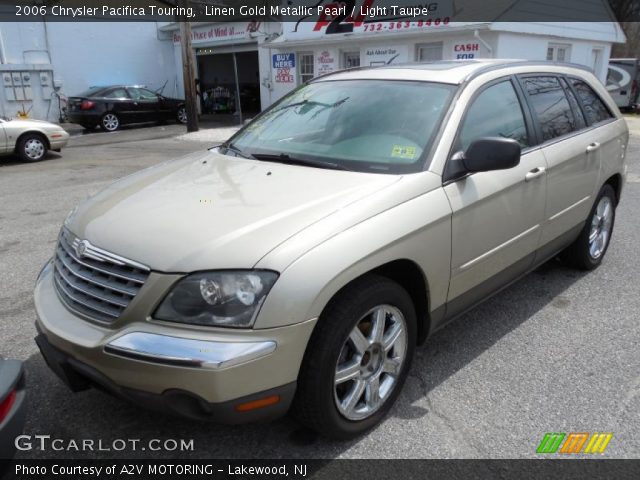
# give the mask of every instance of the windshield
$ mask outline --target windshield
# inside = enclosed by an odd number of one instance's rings
[[[389,173],[404,173],[421,171],[423,164],[422,154],[429,148],[455,89],[452,85],[434,83],[380,80],[352,80],[348,81],[327,81],[308,84],[293,92],[271,108],[230,139],[227,152],[263,160],[284,161],[312,166],[374,172]]]

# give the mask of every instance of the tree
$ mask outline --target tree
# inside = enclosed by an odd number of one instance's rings
[[[627,38],[626,44],[618,44],[614,45],[612,53],[612,58],[640,58],[640,1],[636,0],[609,0],[610,5],[613,12]]]

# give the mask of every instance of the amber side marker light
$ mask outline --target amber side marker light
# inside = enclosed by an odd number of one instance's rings
[[[266,397],[260,399],[244,403],[239,404],[235,406],[235,410],[239,412],[244,412],[265,407],[276,404],[280,401],[280,395],[274,395]]]

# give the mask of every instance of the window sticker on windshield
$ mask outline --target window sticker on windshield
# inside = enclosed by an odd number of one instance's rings
[[[391,157],[399,158],[412,159],[416,158],[417,151],[416,147],[408,146],[394,145],[391,153]]]

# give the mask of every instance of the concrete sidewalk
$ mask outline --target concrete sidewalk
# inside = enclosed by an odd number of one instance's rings
[[[624,115],[625,118],[629,127],[629,130],[631,134],[636,136],[640,136],[640,115]]]

